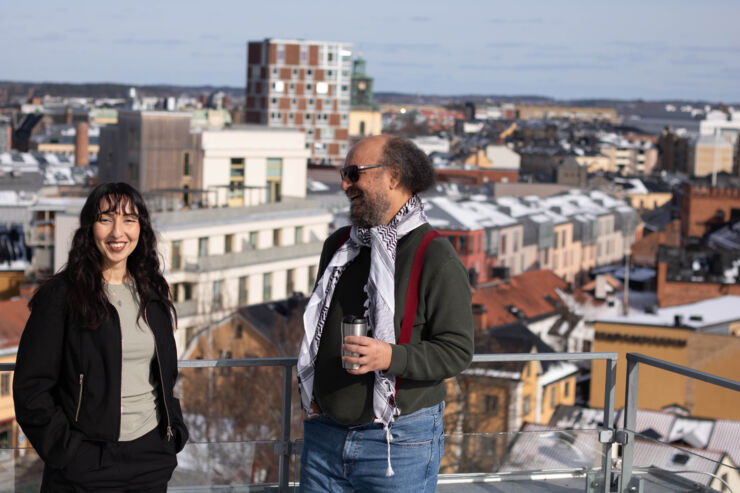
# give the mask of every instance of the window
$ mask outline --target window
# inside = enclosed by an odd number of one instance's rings
[[[233,250],[233,245],[234,235],[232,234],[226,234],[224,238],[224,249],[225,253],[231,253]]]
[[[267,159],[266,181],[267,193],[267,202],[271,203],[274,202],[279,202],[281,199],[282,164],[282,158],[268,158]]]
[[[253,231],[249,233],[249,243],[252,248],[255,249],[257,248],[258,233],[255,231]]]
[[[191,196],[189,192],[190,188],[190,186],[186,184],[183,187],[183,203],[188,207],[191,203]]]
[[[514,231],[513,243],[512,248],[513,246],[513,251],[515,254],[518,250],[519,246],[519,240],[520,238],[519,231]]]
[[[178,270],[182,268],[181,242],[180,240],[176,240],[171,242],[171,270]]]
[[[281,230],[279,229],[274,229],[273,232],[273,246],[280,246],[281,244]]]
[[[182,283],[183,293],[183,300],[188,300],[192,299],[192,283]]]
[[[231,158],[230,162],[229,203],[230,206],[236,206],[243,205],[245,173],[245,162],[244,158]]]
[[[191,152],[187,151],[186,150],[183,154],[183,176],[187,176],[185,177],[191,176]]]
[[[500,253],[504,256],[507,252],[507,235],[501,235],[501,244]]]
[[[0,396],[6,396],[10,395],[11,390],[10,389],[10,373],[3,373],[0,376]]]
[[[202,237],[198,239],[198,257],[204,257],[208,256],[208,238],[206,237]]]
[[[316,93],[319,94],[328,94],[328,83],[324,82],[317,82],[316,85]]]
[[[295,244],[299,244],[303,243],[303,226],[296,226],[294,232],[294,242]]]
[[[238,305],[240,306],[247,305],[249,296],[248,295],[248,284],[249,280],[248,276],[243,276],[238,278]]]
[[[484,395],[484,409],[485,413],[495,416],[498,412],[499,408],[499,397],[496,395]]]
[[[556,404],[556,387],[552,386],[550,390],[550,408],[551,410],[555,408]]]
[[[272,297],[272,273],[263,273],[263,301],[269,301]]]
[[[467,253],[468,251],[469,245],[468,238],[464,236],[459,236],[458,238],[459,252],[462,253]]]
[[[564,384],[563,397],[569,397],[570,389],[570,382],[568,381],[567,380]]]
[[[526,395],[523,399],[523,415],[528,415],[531,411],[531,397],[530,395]]]
[[[212,286],[212,302],[214,308],[221,308],[222,304],[222,290],[221,292],[222,284],[222,280],[214,280]]]
[[[564,248],[565,248],[566,240],[566,233],[567,232],[563,231],[561,233],[561,247]]]
[[[128,178],[131,182],[132,181],[138,180],[138,164],[136,163],[130,162],[128,165]]]
[[[291,296],[295,291],[295,269],[288,269],[287,272],[286,295],[287,296]]]

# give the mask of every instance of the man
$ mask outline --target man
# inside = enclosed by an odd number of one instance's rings
[[[343,190],[350,201],[351,230],[342,227],[325,241],[319,268],[321,274],[304,314],[305,331],[298,362],[298,376],[305,419],[300,484],[302,492],[351,491],[371,492],[412,491],[434,492],[438,470],[443,453],[442,422],[446,378],[457,375],[469,365],[473,355],[473,327],[470,290],[465,269],[449,242],[441,237],[431,239],[422,258],[417,297],[406,300],[415,255],[431,228],[427,222],[418,193],[427,189],[434,183],[434,172],[428,157],[408,140],[381,135],[365,139],[351,149],[341,170]],[[368,318],[369,336],[348,336],[342,342],[341,321],[347,314]],[[408,343],[398,344],[406,306],[416,301],[415,317],[407,322]],[[342,361],[360,366],[349,371],[342,368]],[[360,356],[341,356],[343,349]]]

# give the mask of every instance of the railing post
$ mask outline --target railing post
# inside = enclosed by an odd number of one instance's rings
[[[290,443],[291,429],[291,401],[292,379],[292,365],[283,365],[283,372],[282,418],[281,429],[281,452],[279,460],[279,491],[282,493],[288,493],[289,489],[290,469],[291,441]]]
[[[636,422],[638,392],[639,374],[639,363],[631,359],[629,353],[627,356],[627,372],[625,386],[624,421],[623,425],[625,433],[626,442],[623,444],[621,485],[623,493],[629,493],[629,489],[633,466]]]
[[[605,382],[604,409],[603,428],[611,431],[613,438],[616,434],[616,430],[614,424],[614,411],[615,389],[617,359],[606,358],[605,363]],[[609,493],[611,488],[611,458],[613,439],[608,442],[603,444],[602,470],[604,476],[603,489],[603,493]]]

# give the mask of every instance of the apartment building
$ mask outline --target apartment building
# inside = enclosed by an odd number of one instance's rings
[[[308,155],[303,134],[297,130],[268,128],[260,125],[244,125],[204,130],[192,127],[192,113],[156,111],[128,111],[119,113],[118,124],[101,129],[101,149],[99,159],[99,176],[101,181],[126,181],[146,195],[160,201],[160,207],[175,208],[192,205],[199,207],[243,206],[279,201],[282,196],[305,197],[305,163]]]
[[[341,164],[349,148],[349,120],[352,74],[352,45],[348,43],[277,39],[265,39],[248,42],[246,101],[246,121],[280,128],[293,128],[305,133],[305,147],[310,153],[310,160],[314,163]]]
[[[616,352],[619,356],[618,367],[626,368],[626,353],[638,353],[734,380],[740,379],[740,368],[737,364],[740,353],[740,338],[736,335],[740,330],[740,296],[730,295],[698,302],[643,311],[632,310],[626,315],[601,317],[594,321],[594,351]],[[655,368],[641,366],[638,405],[642,409],[661,410],[670,406],[680,406],[695,417],[737,419],[740,395],[736,392]],[[593,365],[589,405],[595,407],[603,403],[605,371],[603,365]],[[625,373],[619,371],[616,383],[615,408],[624,407]]]
[[[160,252],[163,259],[165,276],[171,287],[178,311],[178,326],[186,330],[177,332],[178,349],[182,352],[188,340],[201,329],[220,320],[241,306],[291,297],[293,292],[310,293],[317,276],[317,271],[322,245],[328,234],[328,226],[332,218],[316,201],[301,199],[285,199],[281,202],[252,206],[186,210],[153,214],[154,227],[160,236]]]
[[[475,282],[481,284],[501,276],[496,267],[506,267],[511,276],[536,269],[548,268],[570,284],[582,283],[591,268],[610,264],[622,260],[635,240],[638,218],[634,210],[623,201],[597,191],[591,192],[571,191],[545,198],[535,196],[515,197],[499,197],[489,200],[479,197],[454,200],[444,197],[430,197],[425,199],[426,211],[431,224],[450,240]]]

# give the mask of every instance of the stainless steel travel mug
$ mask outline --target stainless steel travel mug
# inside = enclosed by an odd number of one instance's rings
[[[356,336],[366,336],[368,331],[368,321],[366,318],[358,317],[351,315],[347,315],[343,318],[341,326],[342,338],[342,343],[344,343],[344,338],[351,335]],[[360,365],[358,364],[349,364],[342,361],[343,368],[348,369],[358,369]],[[359,354],[342,350],[342,356],[359,356]]]

